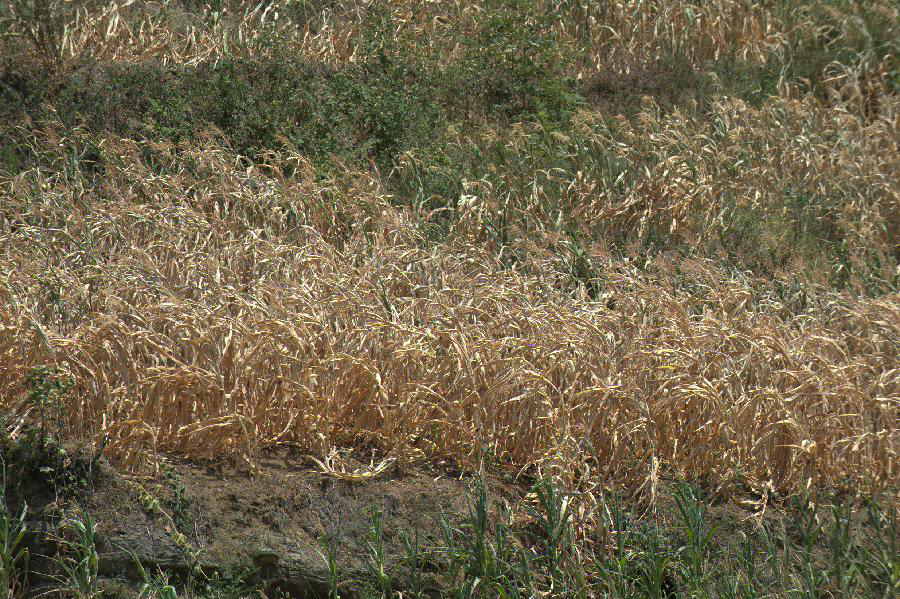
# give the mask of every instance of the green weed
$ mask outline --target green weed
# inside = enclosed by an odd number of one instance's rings
[[[15,598],[21,596],[26,586],[29,566],[30,552],[28,548],[24,546],[24,539],[27,531],[26,518],[28,507],[24,502],[21,511],[18,516],[11,512],[7,502],[6,491],[7,480],[6,475],[6,462],[0,455],[0,592],[5,597]]]
[[[38,366],[31,369],[25,379],[25,383],[28,388],[27,402],[38,410],[41,439],[40,443],[45,445],[49,442],[51,433],[58,436],[62,429],[62,413],[65,397],[74,385],[74,379],[70,376],[62,373],[58,368],[50,366]]]
[[[88,513],[66,519],[62,524],[62,535],[56,538],[60,549],[55,561],[63,573],[57,576],[59,592],[77,599],[93,599],[99,595],[98,579],[99,573],[99,556],[97,546],[97,533],[96,524]]]

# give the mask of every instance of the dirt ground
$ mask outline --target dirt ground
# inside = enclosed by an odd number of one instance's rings
[[[193,578],[252,577],[259,587],[283,592],[293,597],[327,597],[330,571],[325,556],[329,545],[333,548],[343,596],[354,596],[366,578],[374,513],[381,513],[386,566],[400,575],[394,578],[398,588],[404,587],[403,568],[396,567],[406,553],[405,539],[416,539],[422,549],[441,545],[441,517],[456,527],[469,514],[474,478],[424,467],[390,467],[376,475],[366,476],[366,464],[343,455],[344,470],[357,471],[356,479],[322,472],[314,461],[285,449],[271,453],[256,462],[253,469],[226,463],[164,462],[159,477],[125,477],[100,461],[87,488],[64,500],[37,478],[18,488],[35,519],[29,522],[34,571],[53,571],[53,560],[40,557],[54,555],[52,523],[63,521],[75,505],[96,522],[101,577],[108,595],[132,596],[144,575],[162,574],[182,584]],[[488,487],[494,510],[502,505],[512,506],[523,499],[526,488],[488,478]]]

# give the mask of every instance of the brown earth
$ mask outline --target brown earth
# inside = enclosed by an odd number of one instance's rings
[[[100,572],[107,595],[133,596],[144,575],[163,573],[175,582],[235,575],[248,576],[268,593],[280,590],[292,597],[326,597],[328,592],[329,572],[323,543],[330,538],[334,544],[342,597],[355,597],[368,577],[367,560],[373,509],[382,512],[385,561],[394,577],[395,588],[405,588],[404,569],[396,567],[405,554],[404,535],[413,540],[418,530],[418,544],[423,550],[442,545],[440,519],[445,516],[453,526],[459,526],[471,508],[472,478],[423,468],[393,467],[376,476],[354,480],[319,472],[311,460],[284,450],[257,461],[252,470],[227,464],[164,463],[158,478],[125,477],[101,461],[89,487],[68,500],[60,499],[38,480],[24,487],[31,513],[38,518],[29,523],[33,571],[53,572],[52,556],[57,548],[49,540],[59,535],[56,526],[76,505],[97,523]],[[492,505],[514,504],[524,498],[524,490],[489,477],[488,484]],[[48,579],[35,585],[38,590],[52,585]],[[425,572],[439,570],[436,563],[425,566]],[[436,579],[429,583],[437,590]]]

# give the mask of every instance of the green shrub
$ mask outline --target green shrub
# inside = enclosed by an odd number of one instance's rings
[[[120,135],[174,142],[195,141],[211,130],[219,132],[237,153],[257,159],[267,150],[288,146],[325,163],[333,157],[365,163],[373,159],[380,167],[389,168],[394,157],[403,149],[429,135],[438,112],[409,66],[391,61],[354,64],[340,71],[286,57],[282,60],[235,59],[193,67],[168,68],[152,63],[107,67],[105,76],[88,87],[74,75],[59,93],[58,114],[67,128],[80,123],[95,131],[110,131]]]
[[[474,34],[459,32],[457,40],[463,49],[461,58],[446,65],[445,72],[445,103],[456,108],[457,116],[466,118],[479,108],[489,119],[559,121],[564,119],[584,100],[577,94],[575,82],[568,76],[572,62],[571,50],[552,31],[553,16],[539,11],[532,2],[517,0],[486,2],[488,10],[476,26]]]

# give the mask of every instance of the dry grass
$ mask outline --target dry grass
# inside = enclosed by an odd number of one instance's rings
[[[347,182],[314,183],[312,173],[288,181],[236,166],[225,151],[156,148],[179,174],[154,178],[139,156],[135,142],[106,140],[119,162],[97,188],[73,197],[71,182],[31,172],[4,183],[4,248],[4,397],[21,396],[22,372],[41,362],[64,364],[77,380],[66,424],[73,434],[111,435],[110,452],[132,466],[160,451],[199,457],[238,453],[250,457],[257,448],[287,442],[321,455],[335,445],[371,444],[386,454],[404,458],[448,456],[473,466],[483,450],[516,467],[537,464],[596,480],[618,477],[640,481],[651,457],[688,477],[709,476],[721,484],[739,477],[786,491],[808,483],[884,485],[896,477],[897,349],[900,309],[895,294],[871,300],[822,292],[801,315],[757,291],[751,281],[727,275],[700,258],[677,264],[663,256],[645,270],[612,261],[604,265],[605,289],[615,308],[565,293],[551,261],[538,276],[523,276],[503,268],[488,252],[464,241],[428,248],[403,210],[391,207],[375,180],[363,174]],[[191,177],[178,162],[191,163],[199,173]]]
[[[653,493],[660,476],[704,479],[726,496],[744,488],[788,494],[814,485],[868,491],[895,487],[898,473],[900,299],[896,291],[900,204],[897,98],[883,93],[875,116],[839,98],[830,105],[782,84],[782,95],[757,108],[723,97],[708,114],[662,110],[649,98],[633,120],[583,110],[570,135],[551,137],[558,146],[588,142],[606,148],[631,169],[623,180],[543,172],[468,182],[469,199],[455,207],[458,218],[442,241],[425,240],[421,224],[433,216],[393,201],[380,174],[350,167],[340,176],[323,180],[303,156],[281,153],[251,165],[210,139],[178,146],[40,126],[18,131],[48,166],[0,178],[0,396],[6,409],[26,414],[24,374],[39,364],[56,364],[75,377],[76,385],[65,401],[64,433],[92,440],[110,437],[106,452],[125,468],[152,468],[161,453],[195,458],[240,457],[252,462],[259,449],[288,444],[319,457],[346,446],[402,461],[436,460],[559,476],[570,488],[587,491],[615,481]],[[68,47],[90,46],[100,61],[206,62],[230,53],[263,53],[266,35],[278,35],[319,60],[352,61],[363,14],[357,3],[336,4],[299,29],[258,6],[219,21],[182,19],[149,4],[84,13]],[[621,73],[666,46],[698,67],[727,51],[753,62],[805,26],[744,2],[721,1],[702,9],[680,2],[641,3],[642,8],[589,9],[557,25],[576,47],[591,47],[579,69],[596,69],[605,56]],[[603,290],[593,299],[573,281],[558,220],[562,210],[576,226]],[[786,281],[799,271],[818,273],[788,297],[748,272],[737,272],[720,259],[732,251]],[[481,131],[522,157],[547,136],[539,126],[522,124],[507,131]],[[528,258],[512,270],[488,225],[502,207],[513,215],[510,247]],[[821,239],[845,245],[850,274],[835,273],[814,258]],[[635,248],[664,236],[672,247],[695,247],[693,253],[613,251],[611,239],[625,232]],[[822,200],[791,215],[781,199],[786,191]],[[88,147],[98,148],[102,175],[76,159]],[[407,24],[440,30],[444,19],[414,20]],[[449,136],[448,144],[463,148],[478,137]],[[844,277],[844,291],[830,289],[834,276]],[[396,11],[415,13],[406,3],[391,3]]]

